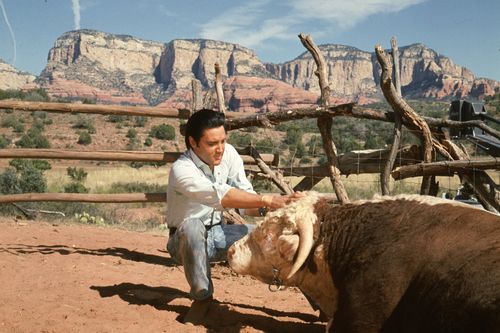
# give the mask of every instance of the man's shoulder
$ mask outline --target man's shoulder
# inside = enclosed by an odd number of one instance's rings
[[[238,152],[237,151],[235,147],[228,143],[226,143],[225,146],[225,156],[227,153],[227,157],[233,158],[238,157],[240,157]]]
[[[171,167],[172,170],[177,169],[181,169],[193,167],[196,168],[196,166],[194,162],[189,156],[188,152],[184,152],[176,161],[174,161]]]

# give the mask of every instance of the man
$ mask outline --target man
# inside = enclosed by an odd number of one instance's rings
[[[194,301],[183,322],[194,324],[200,324],[208,311],[212,300],[213,288],[210,271],[210,261],[220,260],[226,257],[227,249],[237,240],[241,238],[251,230],[251,225],[228,225],[223,223],[223,210],[231,208],[239,208],[249,215],[257,215],[263,208],[276,209],[298,198],[301,194],[294,194],[285,196],[273,195],[260,195],[255,193],[245,174],[242,159],[231,145],[226,143],[225,118],[223,113],[204,109],[193,114],[188,121],[186,126],[185,141],[187,150],[172,166],[169,177],[167,192],[167,222],[169,229],[169,239],[166,247],[172,258],[184,266],[185,275],[190,287],[190,296]]]

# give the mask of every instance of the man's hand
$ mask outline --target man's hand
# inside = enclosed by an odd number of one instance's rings
[[[262,195],[262,199],[261,199],[265,207],[269,208],[270,209],[276,209],[284,207],[286,205],[303,197],[305,195],[301,192],[294,192],[294,193],[286,195],[272,195],[268,194]]]

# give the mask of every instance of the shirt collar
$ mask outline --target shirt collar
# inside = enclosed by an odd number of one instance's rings
[[[193,161],[197,168],[201,169],[202,171],[212,173],[209,166],[196,155],[194,151],[190,148],[188,151],[188,153],[190,157]]]

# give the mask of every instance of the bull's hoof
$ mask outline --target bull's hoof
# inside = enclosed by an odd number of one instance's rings
[[[184,318],[183,322],[186,324],[197,325],[203,324],[205,318],[209,310],[211,305],[213,302],[213,297],[208,298],[203,300],[194,300],[192,304],[190,309]]]

